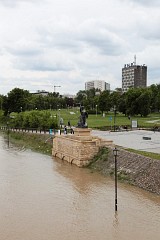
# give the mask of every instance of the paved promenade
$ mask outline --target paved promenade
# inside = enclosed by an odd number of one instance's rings
[[[146,151],[150,152],[159,153],[160,155],[160,132],[155,132],[143,130],[137,130],[121,132],[112,132],[106,131],[92,130],[92,135],[98,136],[105,139],[112,140],[113,140],[113,143],[119,146],[130,148],[138,150]],[[144,140],[143,137],[149,137],[152,139],[150,140]]]

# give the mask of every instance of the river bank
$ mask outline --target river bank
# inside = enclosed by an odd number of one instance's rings
[[[48,134],[33,133],[21,132],[17,132],[9,131],[9,135],[8,136],[8,132],[4,131],[5,132],[1,131],[1,133],[6,137],[7,143],[9,140],[9,145],[12,144],[20,146],[24,148],[28,148],[34,150],[34,151],[49,155],[53,154],[52,153],[52,137]]]
[[[117,159],[117,163],[118,179],[120,180],[144,189],[153,193],[160,195],[160,160],[153,159],[136,153],[130,152],[120,147],[119,152]],[[113,153],[113,149],[111,148],[102,148],[100,152],[94,157],[92,162],[90,163],[88,167],[94,171],[98,171],[104,175],[114,175],[114,166],[115,168]]]
[[[144,189],[153,193],[160,195],[160,160],[153,159],[139,154],[128,151],[122,148],[121,147],[117,158],[118,178],[120,180]],[[21,146],[25,148],[29,148],[35,151],[40,152],[44,154],[51,155],[52,149],[52,137],[47,134],[38,134],[22,132],[10,132],[9,136],[10,142]],[[87,166],[93,171],[97,171],[102,174],[107,176],[109,175],[114,176],[114,165],[113,148],[102,148],[96,156],[92,160],[92,162]]]

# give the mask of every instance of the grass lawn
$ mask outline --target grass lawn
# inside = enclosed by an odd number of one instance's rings
[[[117,112],[115,119],[115,125],[118,126],[125,126],[123,125],[131,126],[131,121],[133,120],[137,120],[138,122],[138,127],[152,128],[155,125],[160,127],[160,113],[155,114],[151,114],[146,117],[137,116],[131,117],[130,121],[125,115],[118,113]],[[114,113],[112,112],[108,112],[110,113],[105,113],[105,117],[99,114],[97,116],[95,115],[89,115],[87,121],[88,127],[95,128],[99,128],[106,127],[110,128],[114,126]],[[62,109],[57,111],[52,111],[52,116],[57,116],[58,120],[59,118],[63,118],[64,122],[64,126],[68,124],[68,121],[70,121],[71,125],[75,126],[77,125],[80,114],[79,109]]]
[[[132,152],[140,154],[147,157],[151,157],[149,158],[160,160],[160,154],[156,153],[141,151],[133,149],[126,148],[128,149],[125,150]]]

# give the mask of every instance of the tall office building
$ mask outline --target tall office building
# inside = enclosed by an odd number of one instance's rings
[[[100,89],[102,91],[106,90],[110,90],[110,84],[105,82],[106,81],[100,80],[93,80],[95,81],[91,81],[85,82],[85,90],[89,90],[95,88],[96,89]]]
[[[129,88],[146,87],[147,85],[147,66],[144,65],[146,64],[140,65],[136,65],[136,57],[135,60],[133,63],[129,64],[125,64],[124,67],[123,69],[122,67],[122,92],[126,92]]]

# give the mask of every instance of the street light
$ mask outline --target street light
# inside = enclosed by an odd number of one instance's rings
[[[7,137],[8,147],[9,149],[9,121],[7,121]]]
[[[10,114],[8,110],[8,114],[7,119],[8,117],[7,124],[7,136],[8,136],[7,140],[8,144],[8,149],[9,147],[9,126]]]
[[[62,109],[58,109],[59,113],[58,111],[58,126],[60,126],[60,110]]]
[[[96,106],[96,118],[97,116],[97,104]]]
[[[115,211],[117,211],[117,161],[118,151],[119,151],[116,147],[113,149],[113,153],[115,160]]]

